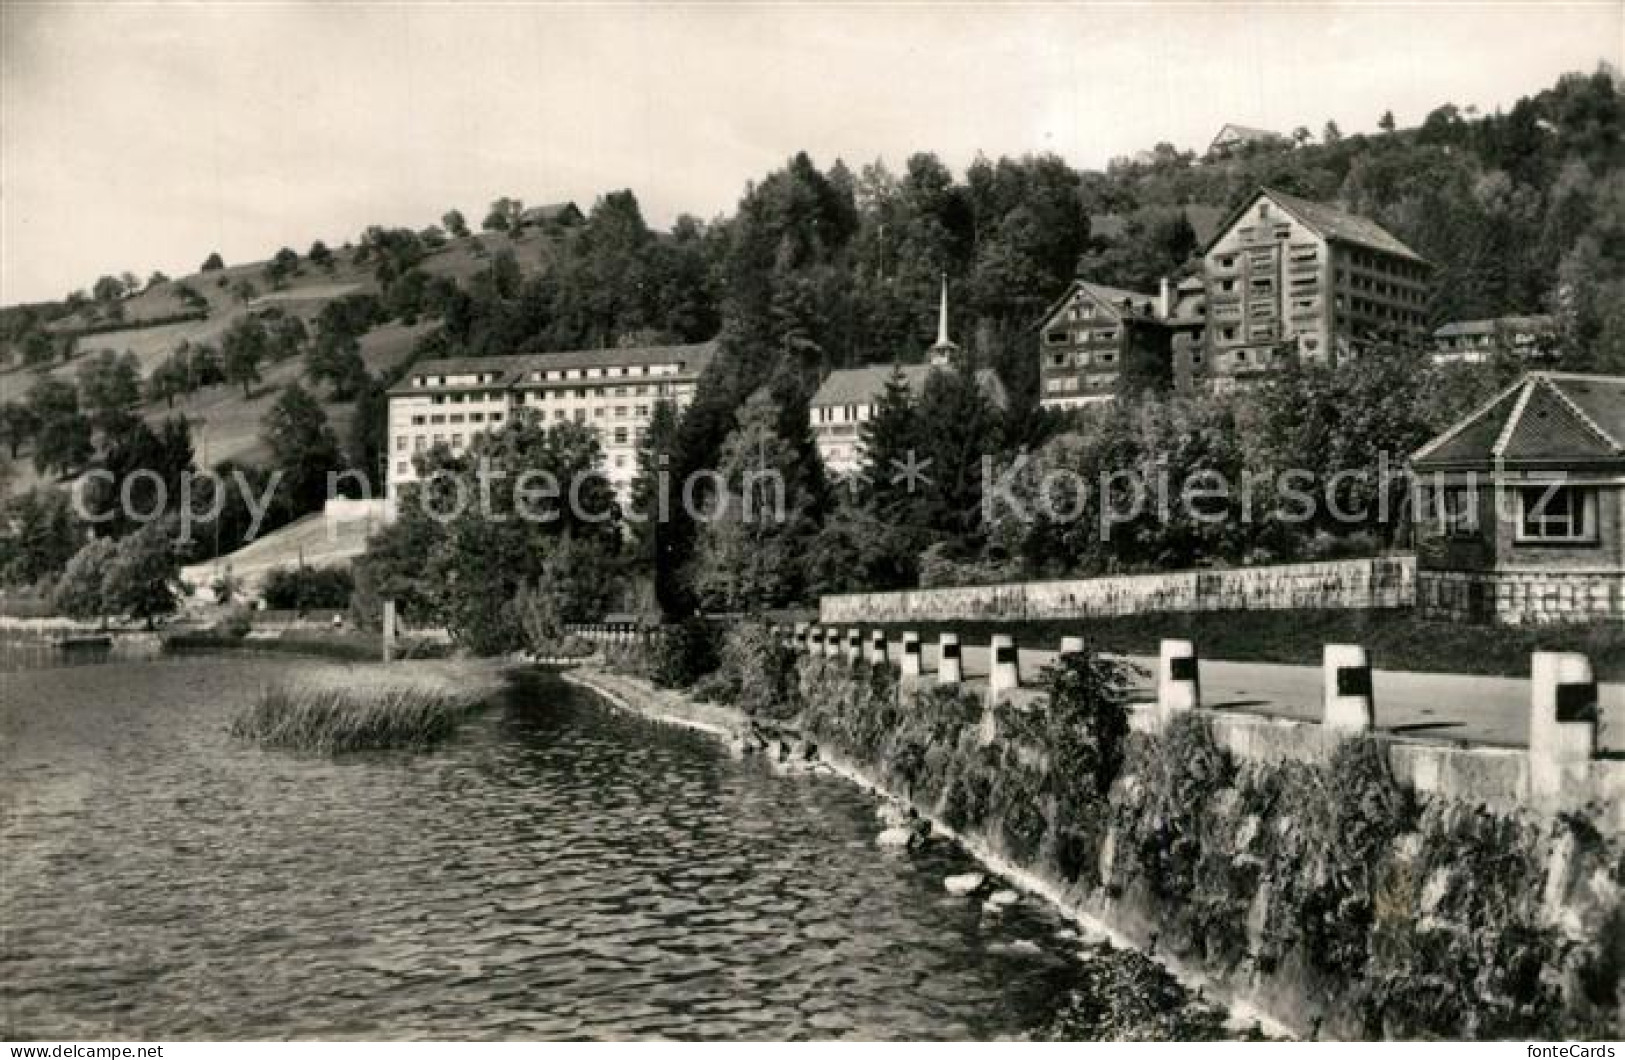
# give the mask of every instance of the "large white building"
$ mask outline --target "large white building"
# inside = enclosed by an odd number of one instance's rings
[[[680,411],[691,400],[699,376],[714,355],[715,342],[692,345],[575,351],[560,353],[425,361],[413,367],[407,377],[389,391],[387,493],[394,498],[401,486],[418,480],[413,458],[442,443],[455,453],[464,451],[480,433],[497,428],[521,410],[530,410],[549,423],[571,420],[592,426],[606,454],[606,476],[624,500],[636,471],[636,450],[658,401],[668,400]]]

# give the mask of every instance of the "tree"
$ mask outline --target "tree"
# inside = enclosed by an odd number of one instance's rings
[[[502,197],[492,203],[481,227],[488,231],[499,231],[503,232],[516,231],[519,226],[519,220],[524,207],[520,200]]]
[[[1308,144],[1312,137],[1310,130],[1306,126],[1300,125],[1293,130],[1291,135],[1295,145],[1300,148]]]
[[[39,486],[22,493],[8,501],[0,518],[0,580],[9,585],[29,586],[61,573],[84,539],[84,530],[65,491],[53,487]]]
[[[90,478],[82,485],[86,510],[107,517],[94,528],[101,535],[118,537],[172,509],[179,502],[182,478],[193,466],[193,450],[188,422],[182,416],[169,417],[155,430],[135,415],[120,411],[104,420],[101,446],[93,464],[102,473]]]
[[[49,375],[36,376],[26,400],[36,419],[33,464],[40,474],[50,471],[67,472],[82,466],[92,453],[91,425],[80,411],[77,390],[71,383]]]
[[[1327,145],[1333,145],[1339,143],[1342,138],[1342,133],[1337,123],[1332,120],[1328,120],[1323,128],[1322,137],[1322,142]]]
[[[246,316],[234,322],[222,338],[222,370],[226,382],[241,385],[245,401],[250,396],[251,386],[260,381],[260,368],[268,353],[269,339],[263,322],[256,316]]]
[[[211,252],[210,254],[201,265],[200,271],[205,272],[217,271],[221,270],[225,267],[221,255],[217,252]]]
[[[755,612],[792,601],[799,591],[798,540],[809,531],[810,499],[793,485],[797,455],[793,446],[778,433],[779,410],[765,390],[755,393],[738,413],[737,425],[724,444],[718,469],[723,481],[721,495],[712,499],[717,511],[703,526],[695,553],[693,577],[697,594],[707,609]]]
[[[327,499],[327,475],[343,470],[341,451],[324,411],[314,397],[295,382],[287,386],[266,414],[261,425],[261,438],[271,454],[271,466],[283,474],[278,500],[292,518],[320,509]]]
[[[287,280],[297,272],[299,260],[297,253],[287,246],[279,249],[265,268],[265,274],[274,289],[281,289]]]
[[[51,601],[54,608],[60,613],[74,619],[87,620],[99,618],[109,613],[104,592],[108,571],[118,551],[118,544],[110,538],[93,538],[77,551],[68,562],[52,591]]]
[[[162,523],[154,522],[121,539],[108,565],[103,585],[103,605],[108,612],[123,614],[146,623],[150,630],[154,618],[175,611],[179,595],[179,566],[167,529]]]
[[[20,449],[32,439],[39,424],[39,416],[31,406],[21,401],[13,400],[0,404],[0,444],[6,445],[13,460],[17,459]]]
[[[463,456],[438,447],[419,459],[420,483],[404,491],[396,522],[372,542],[358,569],[358,583],[377,598],[408,596],[446,626],[458,641],[480,654],[511,650],[525,644],[525,624],[520,604],[521,590],[536,590],[550,559],[562,548],[569,549],[568,569],[547,576],[551,591],[566,594],[552,602],[560,613],[585,615],[601,604],[613,576],[620,535],[618,510],[603,470],[603,456],[592,430],[570,421],[546,426],[536,416],[522,415],[479,437]],[[523,494],[513,488],[526,473],[533,488],[549,478],[559,491],[554,495]],[[455,497],[480,498],[479,468],[487,470],[486,502],[465,504],[453,518]],[[586,602],[575,597],[578,590],[592,594]],[[436,520],[429,512],[444,512],[448,517]]]
[[[441,219],[444,230],[454,238],[464,238],[470,235],[469,229],[465,218],[460,210],[453,208],[445,213]]]
[[[146,282],[145,289],[150,290],[169,282],[169,277],[161,271],[155,270],[150,275]]]
[[[133,352],[126,351],[122,355],[110,350],[104,350],[83,365],[77,375],[80,405],[91,414],[98,417],[139,404],[141,397],[140,364]]]
[[[1379,129],[1386,134],[1392,134],[1396,129],[1396,120],[1391,110],[1386,110],[1383,114],[1378,123]]]
[[[110,275],[104,275],[96,280],[92,288],[92,295],[97,303],[113,303],[122,297],[127,291],[124,281],[118,277]]]
[[[331,271],[335,263],[335,257],[332,251],[323,241],[318,239],[311,244],[306,256],[311,263],[325,270]]]

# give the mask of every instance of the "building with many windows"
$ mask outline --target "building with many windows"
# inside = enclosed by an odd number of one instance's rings
[[[1207,330],[1201,380],[1219,391],[1255,379],[1279,367],[1279,357],[1288,352],[1309,363],[1334,364],[1380,337],[1413,338],[1423,336],[1431,266],[1376,223],[1338,209],[1265,188],[1254,194],[1222,227],[1203,253]]]
[[[1158,296],[1077,280],[1045,313],[1040,326],[1040,403],[1045,407],[1059,409],[1079,408],[1111,399],[1117,392],[1126,373],[1146,381],[1168,382],[1172,375],[1172,332],[1164,324],[1169,311],[1167,288]]]
[[[389,391],[387,487],[392,498],[400,486],[418,480],[413,458],[440,444],[460,453],[480,434],[527,410],[549,423],[568,421],[584,423],[595,431],[605,451],[606,475],[624,499],[636,472],[636,450],[657,401],[668,400],[680,409],[690,402],[699,376],[714,355],[714,343],[690,345],[576,351],[561,353],[425,361],[413,367],[407,377]]]
[[[1499,352],[1533,363],[1555,360],[1558,335],[1556,319],[1548,315],[1504,316],[1485,320],[1450,322],[1433,331],[1433,361],[1438,364],[1461,363],[1474,364],[1487,363]]]

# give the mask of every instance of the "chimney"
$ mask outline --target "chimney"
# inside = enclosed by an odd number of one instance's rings
[[[1157,316],[1161,319],[1166,320],[1170,318],[1173,306],[1172,302],[1171,283],[1168,277],[1164,276],[1160,281],[1157,309]]]

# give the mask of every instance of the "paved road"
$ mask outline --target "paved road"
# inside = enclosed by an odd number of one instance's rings
[[[1378,670],[1373,673],[1375,728],[1410,739],[1515,746],[1526,746],[1530,687],[1526,679]],[[1203,708],[1312,720],[1322,716],[1322,670],[1315,666],[1203,660],[1199,669]],[[1604,684],[1600,687],[1601,715],[1598,746],[1604,751],[1625,752],[1625,684]],[[962,667],[968,681],[985,680],[989,667],[989,648],[968,644],[962,646]],[[1018,654],[1022,683],[1035,684],[1040,670],[1055,660],[1055,651],[1022,649]],[[1155,657],[1125,657],[1145,669],[1148,677],[1136,691],[1140,701],[1154,700]],[[926,673],[935,673],[938,658],[935,643],[922,644],[922,666]],[[888,643],[888,658],[901,661],[901,642]]]

